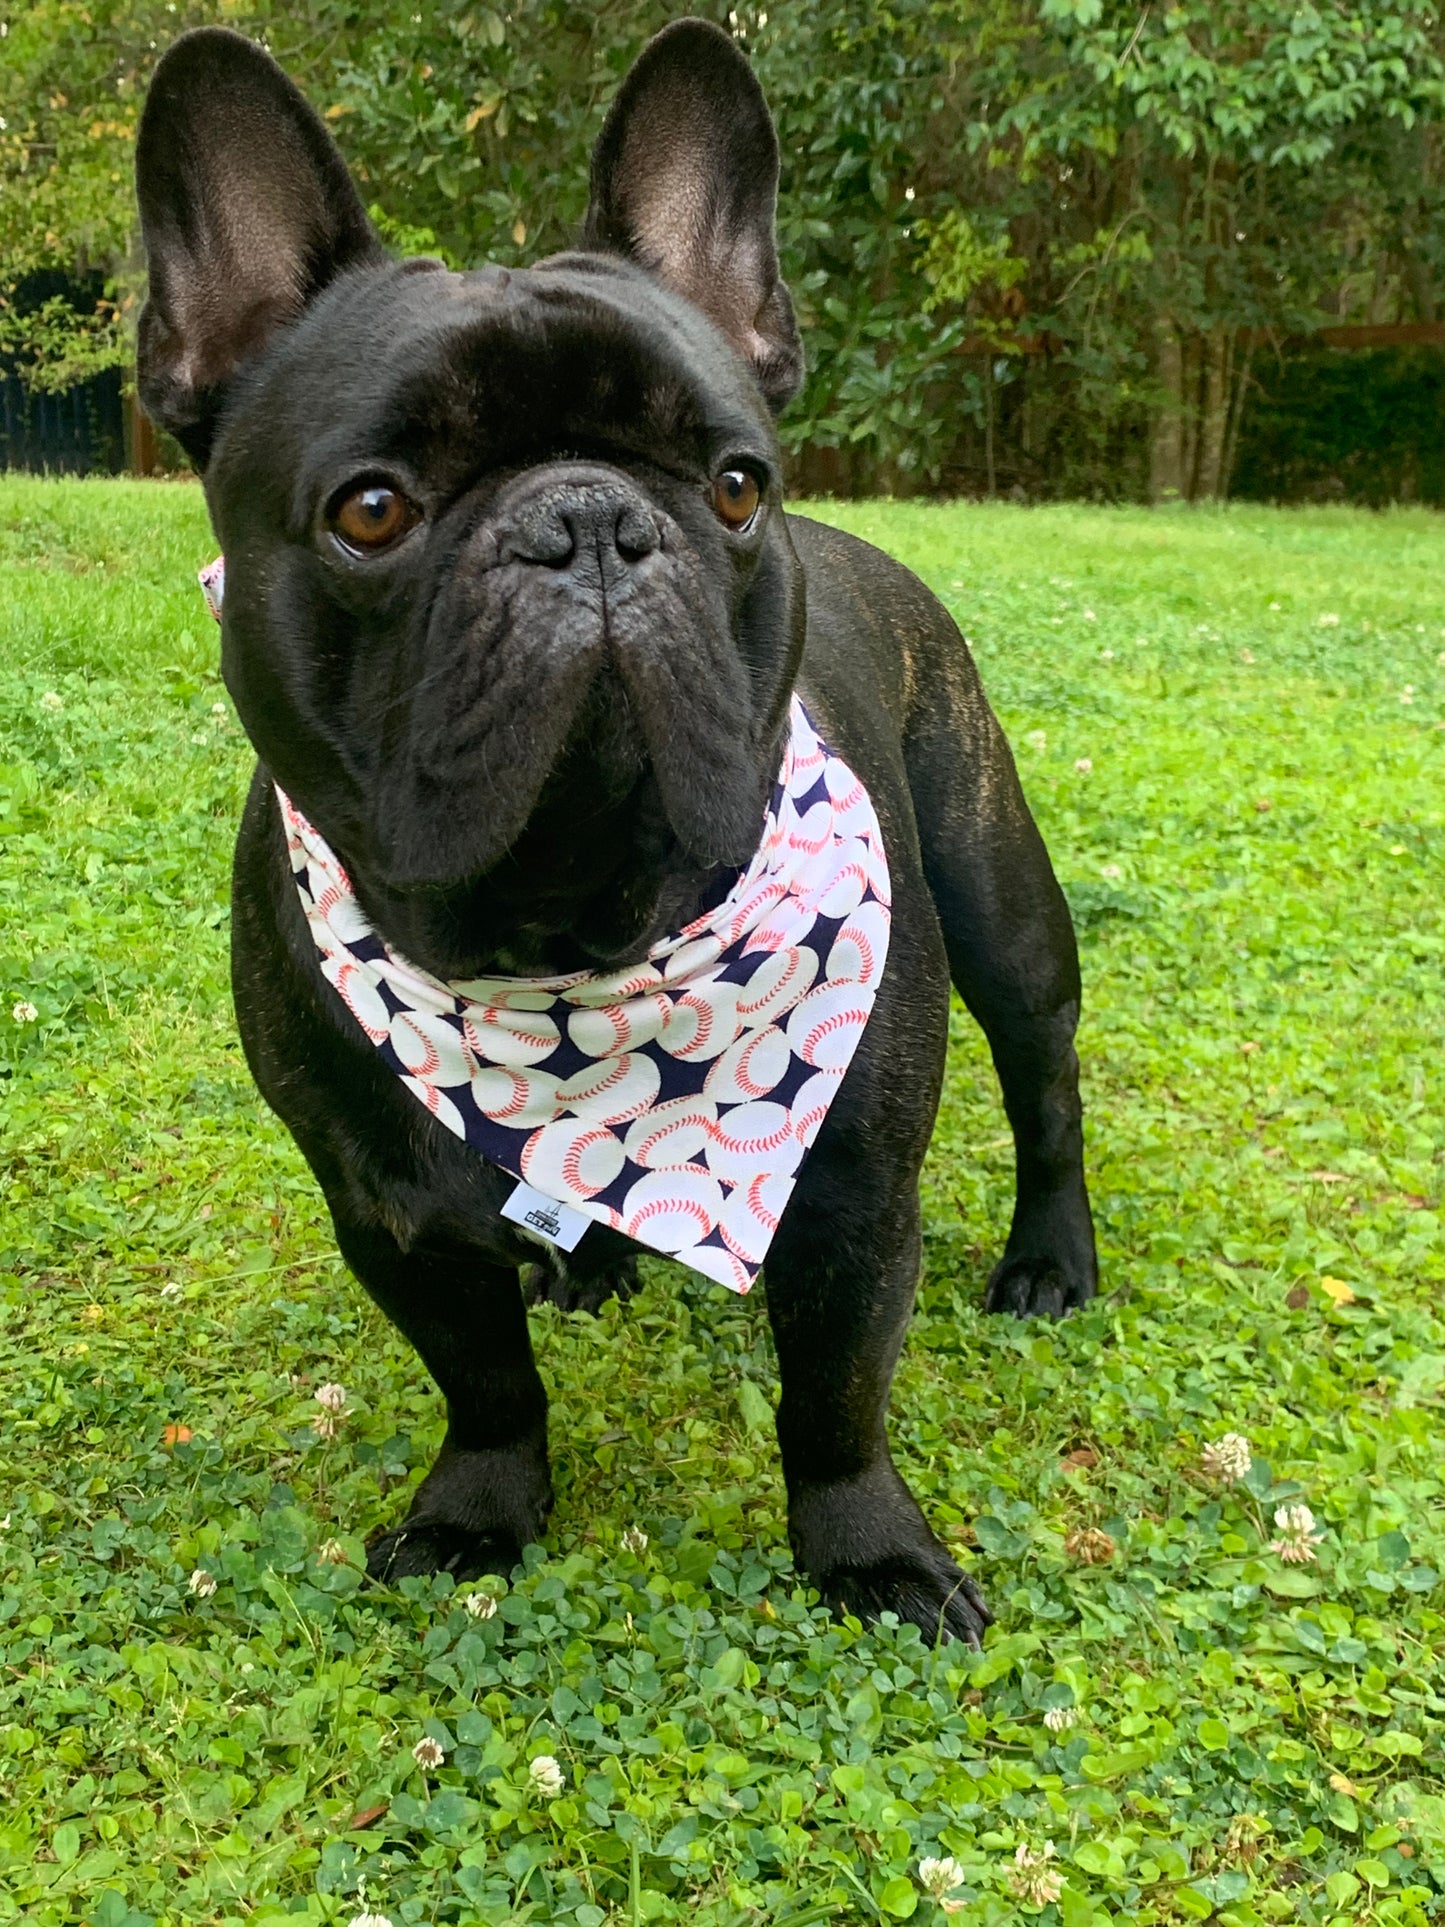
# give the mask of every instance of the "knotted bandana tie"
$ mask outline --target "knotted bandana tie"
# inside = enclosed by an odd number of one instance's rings
[[[606,1225],[742,1293],[749,1289],[872,1010],[890,939],[890,879],[878,820],[863,783],[819,738],[800,699],[792,698],[789,733],[755,856],[721,902],[651,948],[644,962],[615,973],[442,982],[388,947],[361,910],[344,867],[314,827],[276,786],[299,896],[326,977],[383,1059],[438,1122],[545,1199],[584,1220]],[[224,570],[218,561],[201,575],[208,601],[219,617]],[[535,1213],[507,1210],[570,1248]]]

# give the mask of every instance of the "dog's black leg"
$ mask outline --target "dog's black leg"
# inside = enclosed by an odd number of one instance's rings
[[[768,1306],[779,1357],[782,1389],[777,1426],[788,1492],[790,1536],[796,1560],[832,1606],[870,1619],[887,1610],[918,1625],[930,1641],[942,1631],[976,1646],[991,1616],[977,1590],[937,1540],[892,1461],[885,1432],[889,1387],[910,1315],[919,1266],[919,1214],[915,1183],[893,1184],[868,1161],[868,1136],[818,1146],[776,1235],[767,1263]]]
[[[906,744],[910,783],[917,808],[925,874],[942,923],[952,981],[988,1039],[1016,1144],[1016,1199],[1008,1245],[986,1288],[988,1310],[1059,1316],[1093,1297],[1097,1282],[1095,1243],[1083,1168],[1082,1113],[1074,1039],[1080,1008],[1080,977],[1076,944],[1068,907],[1020,788],[1010,751],[972,678],[976,702],[955,687],[930,708]]]
[[[367,1566],[374,1577],[389,1579],[447,1569],[460,1580],[486,1572],[508,1573],[520,1558],[522,1546],[540,1536],[552,1499],[546,1444],[546,1397],[533,1357],[517,1272],[484,1263],[464,1245],[429,1244],[404,1251],[385,1229],[338,1220],[335,1225],[342,1253],[371,1296],[417,1351],[447,1400],[448,1430],[438,1459],[419,1487],[405,1521],[371,1542]]]

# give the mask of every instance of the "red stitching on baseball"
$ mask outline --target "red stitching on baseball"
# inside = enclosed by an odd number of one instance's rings
[[[871,978],[874,970],[874,955],[872,946],[864,933],[854,925],[848,923],[839,931],[839,942],[846,940],[853,942],[859,953],[865,980]]]
[[[860,1030],[867,1020],[867,1012],[861,1009],[852,1009],[835,1013],[808,1032],[799,1051],[805,1062],[813,1064],[815,1060],[813,1053],[819,1041],[842,1026],[857,1026]]]
[[[743,1138],[725,1134],[724,1119],[708,1126],[708,1135],[725,1153],[738,1156],[753,1156],[773,1151],[790,1140],[793,1134],[791,1120],[786,1120],[774,1133],[751,1138]]]
[[[630,1153],[634,1162],[644,1164],[655,1148],[679,1130],[694,1125],[702,1125],[705,1135],[713,1122],[703,1111],[674,1119],[658,1128],[640,1142],[635,1152]]]
[[[779,1034],[773,1030],[764,1030],[752,1039],[743,1050],[733,1073],[735,1082],[752,1098],[761,1098],[767,1096],[773,1085],[755,1083],[747,1067],[754,1050]]]
[[[795,952],[782,976],[761,997],[745,1002],[743,995],[739,996],[737,1008],[740,1015],[746,1016],[765,1009],[780,997],[802,967],[801,953]],[[761,973],[760,969],[746,988],[750,991]]]
[[[842,867],[833,874],[826,887],[818,891],[816,901],[820,902],[830,894],[842,880],[850,876],[858,879],[866,890],[869,886],[869,879],[866,871],[860,863],[852,862]]]
[[[502,1121],[525,1110],[529,1095],[525,1081],[519,1073],[502,1067],[488,1066],[512,1081],[512,1096],[505,1106],[498,1107],[494,1104],[484,1108],[484,1113],[496,1121]]]
[[[656,1199],[641,1207],[627,1222],[625,1227],[626,1235],[636,1237],[636,1227],[657,1216],[681,1213],[694,1219],[702,1228],[704,1236],[712,1229],[712,1220],[704,1206],[695,1200],[677,1199]]]
[[[570,1188],[585,1196],[603,1188],[602,1183],[590,1184],[581,1177],[580,1167],[582,1156],[593,1144],[610,1139],[610,1133],[603,1128],[588,1133],[579,1140],[575,1140],[564,1155],[561,1168],[562,1181]]]

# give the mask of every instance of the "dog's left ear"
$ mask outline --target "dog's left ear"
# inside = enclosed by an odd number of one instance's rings
[[[745,57],[724,32],[703,20],[685,19],[668,26],[648,44],[626,77],[594,148],[584,245],[631,257],[705,312],[752,364],[765,397],[775,414],[797,392],[804,363],[790,296],[780,276],[774,229],[779,168],[778,143],[765,97]]]

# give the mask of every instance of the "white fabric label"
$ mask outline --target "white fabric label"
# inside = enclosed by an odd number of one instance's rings
[[[592,1221],[581,1213],[564,1204],[547,1197],[524,1181],[520,1181],[501,1207],[501,1215],[566,1252],[573,1251]]]

